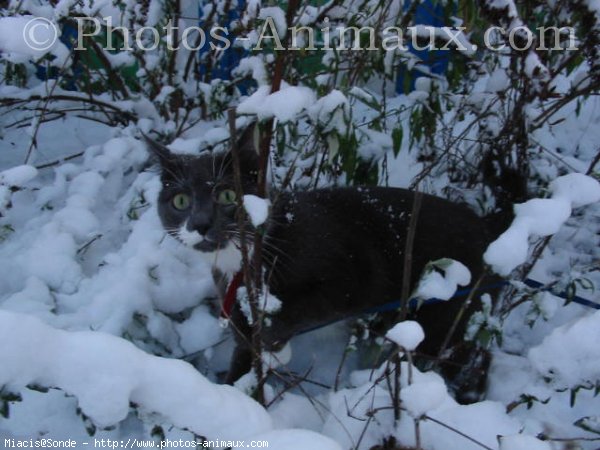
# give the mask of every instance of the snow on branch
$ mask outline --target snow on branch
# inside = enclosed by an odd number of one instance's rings
[[[593,178],[582,174],[573,173],[558,178],[551,183],[549,187],[553,197],[546,199],[537,198],[514,206],[515,218],[509,228],[495,241],[491,243],[484,255],[485,262],[490,265],[496,273],[505,276],[527,260],[530,236],[538,236],[542,237],[555,234],[570,216],[573,208],[583,206],[600,201],[600,183]]]
[[[65,64],[69,54],[67,47],[59,40],[59,29],[57,25],[48,19],[31,16],[23,16],[19,17],[0,17],[0,50],[3,54],[3,58],[16,63],[21,63],[30,60],[39,60],[47,54],[53,54],[56,58],[50,61],[51,65],[60,66]]]
[[[6,209],[10,207],[11,197],[12,192],[21,188],[28,182],[36,176],[38,172],[33,166],[25,165],[19,166],[0,172],[0,217],[5,213]]]
[[[284,83],[280,91],[271,93],[271,87],[266,85],[258,88],[255,93],[246,99],[238,106],[237,111],[242,114],[257,115],[259,120],[275,118],[283,122],[289,122],[294,120],[303,112],[316,102],[316,97],[314,91],[306,87],[290,86]]]
[[[516,39],[527,42],[527,35],[533,34],[529,28],[521,18],[514,1],[510,0],[489,0],[482,2],[482,8],[485,15],[493,22],[501,26],[508,33],[514,30]],[[548,81],[550,77],[550,72],[547,67],[543,64],[538,54],[531,48],[528,49],[524,67],[526,75],[532,80],[537,79],[543,81]]]

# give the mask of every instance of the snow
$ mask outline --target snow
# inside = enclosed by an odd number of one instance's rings
[[[423,340],[425,336],[422,327],[416,322],[407,320],[394,325],[386,334],[386,338],[390,340],[407,351],[414,351]]]
[[[301,427],[309,430],[320,431],[322,424],[322,420],[319,416],[319,412],[311,402],[311,399],[303,395],[298,395],[287,392],[283,394],[281,399],[270,408],[270,410],[276,429]]]
[[[400,393],[403,404],[411,414],[401,414],[400,421],[395,423],[392,410],[388,407],[390,394],[386,381],[374,382],[383,374],[383,367],[374,371],[366,371],[354,374],[353,381],[359,386],[341,390],[330,395],[329,408],[332,413],[325,422],[323,433],[341,443],[343,448],[355,448],[360,439],[360,449],[369,449],[381,442],[384,437],[393,436],[404,446],[415,446],[414,418],[419,417],[423,414],[459,431],[491,448],[498,449],[497,436],[518,434],[521,428],[518,421],[508,416],[503,405],[497,402],[486,401],[466,406],[457,404],[446,391],[443,380],[437,374],[430,372],[422,373],[413,367],[411,371],[412,375],[412,384],[408,382],[408,363],[403,362],[401,368],[401,389]],[[469,450],[481,449],[480,446],[438,423],[428,420],[420,420],[422,448],[437,450],[444,450],[457,448]]]
[[[259,308],[263,311],[268,314],[274,314],[281,309],[282,303],[279,299],[272,294],[268,293],[262,296],[259,302]]]
[[[263,365],[265,370],[278,368],[284,366],[290,362],[292,357],[292,351],[291,346],[288,341],[282,349],[276,352],[267,352],[263,353],[262,358]]]
[[[402,389],[401,394],[401,405],[406,408],[409,414],[413,417],[417,418],[422,416],[432,410],[436,409],[443,404],[447,396],[447,390],[445,384],[439,380],[433,381],[410,384]]]
[[[291,450],[305,450],[308,448],[312,448],[320,450],[342,450],[341,446],[333,440],[317,433],[305,430],[274,430],[260,435],[260,440],[265,440],[269,443],[269,448]],[[246,444],[240,448],[246,448]]]
[[[502,332],[502,343],[495,347],[486,401],[468,406],[456,405],[438,375],[401,365],[401,419],[396,422],[391,411],[392,391],[384,376],[385,368],[365,363],[361,340],[349,340],[346,325],[339,324],[294,338],[282,353],[262,356],[264,364],[291,378],[292,389],[278,379],[266,382],[267,412],[241,392],[213,384],[228,367],[233,338],[219,327],[211,301],[216,295],[210,274],[213,264],[228,273],[239,269],[240,253],[234,246],[206,255],[186,248],[163,231],[155,208],[160,184],[157,173],[145,170],[147,153],[135,137],[141,129],[172,137],[193,122],[170,146],[175,152],[195,154],[208,145],[218,147],[230,136],[224,119],[201,120],[199,108],[189,108],[190,120],[183,127],[181,110],[165,121],[163,107],[136,93],[129,101],[119,101],[104,93],[96,98],[140,117],[136,124],[114,126],[83,119],[69,112],[78,102],[52,102],[47,119],[66,108],[67,117],[48,121],[30,117],[32,109],[6,109],[0,119],[0,170],[14,166],[0,175],[0,338],[0,385],[21,395],[22,402],[0,402],[11,414],[0,420],[0,439],[39,437],[87,439],[94,425],[96,438],[150,437],[156,426],[169,438],[191,439],[201,432],[221,440],[234,433],[269,442],[269,448],[369,449],[393,435],[403,447],[416,445],[414,421],[419,420],[423,449],[482,448],[432,418],[495,449],[549,448],[532,436],[569,439],[584,450],[597,449],[596,435],[575,423],[597,428],[600,398],[590,389],[598,380],[600,355],[594,347],[600,322],[597,313],[549,293],[531,293],[502,322],[492,314],[489,296],[474,323]],[[240,103],[241,109],[285,123],[285,137],[307,136],[290,186],[301,187],[331,184],[324,171],[319,180],[307,180],[306,173],[326,144],[331,156],[340,151],[341,136],[358,141],[357,154],[374,162],[388,185],[408,187],[431,161],[419,158],[422,142],[410,143],[408,130],[415,107],[430,115],[429,102],[442,84],[430,77],[417,80],[417,93],[395,96],[390,88],[383,97],[377,79],[352,89],[327,71],[314,77],[319,91],[302,86],[302,77],[271,95],[271,71],[274,54],[243,58],[235,74],[255,78],[260,89],[247,98],[217,82],[173,81],[188,97],[203,96],[203,117],[221,117],[222,108]],[[562,107],[549,124],[533,131],[530,142],[537,148],[530,152],[533,189],[548,185],[552,197],[516,207],[522,225],[514,224],[502,250],[527,255],[531,232],[557,233],[533,269],[531,278],[563,288],[574,282],[578,294],[595,300],[598,291],[581,289],[586,284],[598,285],[598,271],[593,271],[599,256],[598,203],[580,210],[565,222],[574,208],[598,201],[598,182],[577,173],[555,179],[564,172],[588,172],[597,153],[600,103],[594,95]],[[442,145],[456,161],[474,162],[468,148],[482,141],[474,129],[480,126],[492,139],[502,126],[511,104],[497,97],[507,88],[511,91],[509,60],[474,67],[481,79],[469,90],[447,93],[461,111],[442,110],[437,120],[454,129],[428,136],[436,147],[453,135],[469,144]],[[0,59],[23,63],[27,70],[26,87],[1,83],[1,98],[27,100],[50,92],[85,99],[85,95],[36,79],[33,63],[46,52],[33,52],[20,41],[25,18],[0,18]],[[152,0],[145,22],[132,21],[140,5],[127,0],[122,11],[109,0],[75,2],[63,0],[53,5],[24,1],[22,9],[55,22],[76,10],[84,15],[111,16],[116,24],[152,25],[160,18],[164,1]],[[463,195],[472,206],[485,201],[450,180],[444,158],[419,187],[440,195]],[[572,74],[556,73],[550,104],[577,84],[590,85],[590,68],[583,65]],[[295,23],[308,23],[325,11],[342,26],[349,5],[302,7]],[[467,278],[438,267],[427,285],[438,297],[455,289],[440,278]],[[509,14],[508,29],[523,25],[513,1],[495,0],[495,6]],[[524,68],[535,83],[546,74],[535,53],[528,53]],[[390,336],[407,347],[418,345],[418,329],[399,329]],[[391,129],[405,131],[399,154],[392,156]],[[115,68],[132,61],[132,54],[106,54]],[[383,23],[394,24],[402,2],[393,1]],[[260,10],[260,1],[247,3],[253,17],[241,18],[251,28]],[[547,108],[547,104],[527,106],[526,115],[532,121]],[[487,117],[469,130],[469,117],[477,107]],[[38,124],[31,166],[21,167]],[[346,358],[336,390],[332,389],[342,354]],[[148,53],[146,64],[160,69],[160,58]],[[166,86],[155,100],[168,101],[173,89]],[[194,5],[182,3],[186,17],[198,15]],[[277,302],[269,297],[263,309],[276,314]],[[416,58],[390,52],[415,68]],[[257,383],[250,373],[242,387],[248,390]],[[56,161],[83,151],[84,155],[65,163]],[[218,14],[228,14],[222,1],[214,4]],[[277,7],[276,28],[286,26]],[[385,58],[390,67],[397,67],[398,59]],[[598,1],[584,3],[599,12]],[[47,56],[62,52],[61,42]],[[58,56],[51,64],[70,62]],[[52,387],[48,392],[36,392],[37,387]],[[350,180],[338,177],[340,186]]]
[[[528,357],[532,365],[540,375],[550,380],[558,388],[568,388],[573,389],[579,386],[587,386],[594,385],[595,381],[600,379],[600,367],[598,363],[600,359],[600,349],[597,344],[600,337],[600,311],[554,329],[551,334],[545,337],[542,343],[529,351]]]
[[[20,188],[24,186],[37,175],[37,169],[28,165],[22,165],[0,172],[0,217],[10,206],[11,202],[12,190],[16,188]]]
[[[530,51],[525,59],[525,73],[532,79],[543,79],[545,80],[549,78],[549,73],[547,68],[543,64],[539,56],[536,52]]]
[[[379,158],[393,147],[393,142],[389,133],[385,133],[375,130],[366,128],[359,131],[362,135],[359,149],[359,153],[364,159],[369,160]]]
[[[126,341],[111,335],[91,331],[69,332],[52,328],[35,318],[4,311],[0,313],[0,338],[15,345],[0,348],[0,360],[7,362],[0,367],[0,384],[9,385],[13,389],[34,383],[50,387],[57,387],[76,397],[82,411],[100,426],[107,427],[122,421],[129,414],[130,402],[138,404],[142,409],[162,414],[177,426],[189,429],[200,435],[229,440],[243,439],[271,429],[271,418],[262,407],[230,386],[212,384],[191,366],[181,361],[156,357],[147,354]]]
[[[288,122],[295,118],[301,113],[314,104],[316,98],[313,90],[306,87],[296,86],[291,86],[284,84],[280,90],[271,94],[271,86],[261,86],[249,97],[241,102],[238,106],[237,111],[242,114],[255,114],[260,121],[274,117],[283,122]]]
[[[220,340],[222,332],[218,319],[212,316],[207,310],[206,306],[202,305],[194,309],[189,319],[181,323],[176,324],[175,328],[180,339],[179,344],[186,355],[210,348]]]
[[[29,165],[20,165],[7,170],[0,172],[0,184],[10,187],[22,187],[32,179],[38,174],[38,170],[34,167]]]
[[[260,87],[269,85],[269,78],[266,71],[264,59],[259,56],[251,56],[242,59],[236,68],[234,69],[233,74],[239,76],[251,75],[253,79],[257,82]]]
[[[577,173],[572,173],[555,179],[551,182],[549,187],[553,194],[553,198],[560,198],[571,202],[571,206],[574,208],[580,207],[600,201],[600,183],[592,177]]]
[[[264,293],[260,293],[258,300],[258,308],[267,315],[276,314],[280,309],[282,305],[281,301],[269,292]],[[250,323],[252,323],[252,317],[250,303],[248,293],[246,287],[243,286],[237,289],[237,299],[244,314]],[[270,324],[267,316],[265,319],[266,325]]]
[[[550,450],[553,448],[546,442],[544,442],[534,437],[526,435],[512,435],[510,436],[502,436],[499,438],[500,442],[500,450]]]
[[[253,195],[243,195],[243,202],[244,208],[250,218],[252,224],[255,228],[260,226],[264,224],[268,217],[270,206],[270,201],[266,199]]]
[[[232,427],[228,418],[218,413],[219,408],[245,410],[231,416],[246,424],[246,414],[254,418],[256,405],[239,393],[224,396],[231,400],[221,401],[221,391],[189,365],[180,361],[150,356],[152,352],[178,358],[202,359],[207,375],[214,380],[214,371],[226,370],[231,342],[218,344],[227,338],[203,298],[215,295],[209,266],[223,259],[223,253],[206,256],[185,248],[163,232],[154,204],[160,185],[156,172],[139,172],[147,155],[142,144],[121,131],[93,139],[102,145],[86,145],[85,129],[66,121],[52,137],[44,137],[56,146],[73,128],[82,136],[84,157],[45,171],[22,167],[7,177],[23,189],[11,194],[12,205],[1,220],[16,229],[0,246],[2,336],[12,344],[0,351],[2,377],[10,372],[13,381],[7,384],[25,399],[11,407],[11,417],[0,424],[1,436],[31,436],[45,428],[54,437],[87,436],[81,417],[75,413],[78,406],[98,425],[112,423],[115,430],[97,430],[97,436],[148,435],[154,417],[160,416],[165,429],[204,431],[210,426],[216,439],[218,430]],[[522,432],[532,436],[551,430],[553,436],[579,436],[584,432],[571,425],[583,416],[592,417],[600,406],[590,391],[579,392],[575,408],[569,408],[569,393],[558,393],[554,390],[589,382],[599,376],[594,362],[600,359],[590,342],[597,342],[598,318],[562,305],[563,301],[545,294],[537,302],[542,313],[530,335],[525,320],[504,330],[504,346],[514,354],[510,359],[499,349],[489,395],[492,400],[467,407],[455,404],[438,375],[413,370],[413,381],[409,384],[405,362],[402,367],[403,418],[396,428],[390,409],[390,394],[384,382],[376,385],[371,369],[344,376],[340,391],[327,390],[308,396],[287,393],[260,416],[270,424],[261,431],[239,428],[253,439],[267,436],[272,447],[290,432],[304,448],[350,448],[365,433],[359,448],[367,449],[393,434],[405,445],[414,445],[414,418],[423,414],[446,423],[493,448],[498,448],[497,435],[511,436]],[[346,341],[327,331],[316,340],[308,334],[291,341],[293,356],[289,363],[299,374],[314,367],[309,377],[331,384]],[[430,420],[421,420],[421,438],[425,449],[478,448],[474,443]],[[575,205],[595,199],[595,183],[577,174],[550,184],[554,199],[568,199]],[[197,134],[186,134],[172,147],[195,152],[208,142],[216,143],[228,136],[223,123],[206,123]],[[566,224],[558,232],[575,238],[574,246],[589,245],[592,252],[596,238],[593,227],[577,229]],[[404,150],[394,164],[407,167],[389,179],[408,183],[419,167]],[[530,411],[523,406],[506,415],[505,407],[525,393],[552,400],[547,405],[535,404]],[[439,266],[432,273],[468,284],[467,274],[459,265]],[[283,354],[263,355],[264,363],[285,372],[291,349],[287,346]],[[569,258],[554,257],[537,271],[543,274],[548,270],[568,270]],[[323,101],[319,112],[344,110],[342,96],[334,95]],[[544,210],[544,204],[522,213],[539,228],[555,229],[554,225],[538,220],[538,209]],[[43,381],[63,388],[43,394],[22,387],[29,382],[39,384]],[[399,339],[405,346],[416,345],[418,332],[405,329]],[[230,270],[239,269],[239,253],[231,249]],[[63,368],[53,367],[50,358],[57,358]],[[309,433],[289,430],[297,427],[311,429]],[[381,408],[369,423],[370,410]],[[282,429],[281,434],[271,435],[273,428]],[[129,401],[139,404],[133,413]],[[24,341],[26,332],[35,343]],[[338,444],[316,434],[324,433]],[[272,398],[279,393],[269,386]],[[199,423],[207,416],[214,422]],[[28,319],[40,319],[30,327]],[[454,291],[455,286],[436,290]],[[564,366],[553,359],[565,359]],[[204,398],[207,406],[197,407]],[[248,379],[248,387],[257,381]]]
[[[432,82],[431,78],[427,77],[418,77],[415,81],[415,89],[419,91],[426,92],[431,92],[432,88]]]
[[[528,244],[530,236],[547,236],[557,233],[570,216],[573,208],[583,206],[600,201],[600,183],[593,178],[582,174],[573,173],[558,178],[551,183],[549,187],[552,193],[552,197],[548,199],[534,199],[514,206],[515,218],[510,227],[497,240],[490,244],[484,255],[484,259],[496,273],[505,276],[518,266],[526,261],[528,254]]]
[[[0,368],[0,383],[12,390],[31,384],[58,388],[76,397],[79,407],[99,427],[109,427],[125,419],[129,412],[131,402],[147,413],[158,413],[175,425],[212,440],[237,441],[247,439],[268,441],[270,446],[283,450],[291,450],[310,447],[324,449],[341,450],[340,445],[328,438],[308,430],[273,430],[272,418],[258,403],[231,386],[212,384],[190,365],[182,361],[152,356],[138,349],[129,342],[111,335],[89,331],[71,332],[55,329],[30,316],[2,311],[0,315],[0,338],[14,344],[0,348],[0,360],[5,362]]]
[[[415,296],[420,298],[427,299],[434,298],[442,300],[449,300],[454,294],[458,286],[467,286],[471,281],[471,275],[469,270],[461,263],[457,261],[449,259],[444,259],[432,262],[425,268],[425,273],[421,278],[418,286],[415,292]],[[442,275],[436,268],[443,271]]]
[[[487,82],[486,89],[487,92],[502,92],[506,90],[510,85],[510,80],[507,75],[505,70],[499,68],[494,70],[491,74]]]
[[[38,18],[34,16],[22,16],[20,17],[0,17],[0,52],[3,52],[3,56],[13,62],[18,63],[26,62],[31,59],[37,60],[50,53],[58,57],[50,63],[53,65],[62,66],[65,62],[69,54],[69,52],[65,45],[58,40],[59,27],[46,19]],[[29,43],[40,43],[37,47]]]
[[[349,102],[345,95],[340,91],[335,89],[326,95],[320,98],[313,104],[309,106],[308,111],[309,116],[323,127],[323,132],[327,133],[335,129],[339,134],[345,133],[347,126],[346,124],[349,113]]]
[[[259,14],[259,19],[265,20],[268,18],[272,18],[279,39],[283,41],[286,35],[287,31],[287,25],[284,11],[279,7],[262,7]]]

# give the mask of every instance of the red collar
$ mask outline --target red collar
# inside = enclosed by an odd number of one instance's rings
[[[236,297],[237,291],[243,281],[243,271],[238,271],[240,272],[235,273],[228,286],[222,303],[220,316],[225,319],[230,319],[234,304],[236,301]]]

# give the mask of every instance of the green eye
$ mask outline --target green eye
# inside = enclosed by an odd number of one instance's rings
[[[172,203],[174,207],[178,210],[186,210],[190,205],[190,197],[186,194],[181,193],[176,195],[172,198]]]
[[[235,203],[237,197],[235,191],[230,189],[229,189],[221,191],[218,195],[217,200],[219,204],[225,205],[229,205]]]

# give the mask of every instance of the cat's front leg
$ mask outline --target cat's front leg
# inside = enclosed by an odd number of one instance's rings
[[[230,324],[236,343],[234,351],[231,358],[229,369],[225,382],[228,384],[232,384],[252,369],[253,352],[252,343],[252,329],[248,323],[238,304],[233,309],[230,319]]]
[[[252,369],[252,363],[255,350],[252,343],[252,334],[254,330],[248,323],[247,319],[238,306],[236,306],[233,311],[230,320],[230,325],[236,341],[236,346],[233,353],[230,364],[229,371],[226,378],[226,383],[232,384]],[[294,325],[289,321],[283,320],[277,313],[262,324],[260,332],[262,351],[271,352],[277,352],[281,350],[294,334]]]

